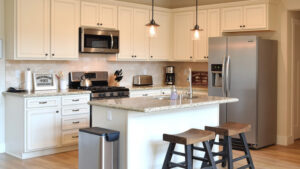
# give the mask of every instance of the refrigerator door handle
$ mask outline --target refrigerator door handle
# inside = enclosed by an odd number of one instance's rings
[[[226,74],[225,76],[226,72],[226,69],[225,71],[227,56],[225,56],[223,57],[222,72],[222,92],[224,97],[226,97],[226,93],[225,89],[226,91],[225,87],[226,83],[225,85],[226,79]]]
[[[226,69],[226,92],[228,98],[230,95],[230,79],[229,75],[230,65],[230,55],[227,56]]]

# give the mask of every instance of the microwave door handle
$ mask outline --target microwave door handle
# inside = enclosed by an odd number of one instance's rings
[[[111,49],[113,49],[114,42],[113,37],[112,33],[111,35],[110,33],[111,39]]]

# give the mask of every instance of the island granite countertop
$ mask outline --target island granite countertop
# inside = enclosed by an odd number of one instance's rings
[[[216,104],[221,104],[237,102],[240,101],[236,98],[232,98],[220,97],[201,95],[197,95],[195,98],[191,99],[183,99],[171,100],[164,97],[161,100],[161,96],[146,97],[126,98],[117,99],[99,100],[90,101],[89,104],[93,106],[97,106],[110,108],[121,109],[130,111],[145,112],[154,112],[158,111],[178,109],[185,108],[189,108],[202,106]]]
[[[152,90],[167,89],[171,89],[172,87],[172,85],[153,85],[149,86],[127,86],[130,90],[131,91],[148,90]],[[202,87],[198,87],[192,86],[193,90],[198,91],[202,91],[207,92],[208,90],[208,88]],[[176,86],[176,89],[179,90],[187,90],[188,88],[188,86]]]

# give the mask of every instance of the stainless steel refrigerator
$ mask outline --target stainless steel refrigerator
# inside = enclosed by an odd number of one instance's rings
[[[229,37],[218,37],[209,39],[209,81],[208,94],[211,96],[221,96],[238,98],[240,102],[223,105],[220,106],[220,123],[233,122],[247,123],[252,125],[252,131],[246,134],[248,143],[254,148],[260,148],[277,143],[276,142],[277,122],[277,41],[271,40],[265,40],[255,36],[231,36]]]

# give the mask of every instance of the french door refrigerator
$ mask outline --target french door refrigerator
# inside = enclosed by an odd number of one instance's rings
[[[276,142],[277,122],[277,41],[262,39],[256,36],[232,36],[228,37],[218,37],[209,39],[209,57],[208,61],[209,67],[209,81],[208,94],[211,96],[221,96],[238,98],[240,102],[221,105],[220,108],[220,124],[227,122],[235,122],[251,124],[251,132],[246,133],[247,140],[252,148],[260,148],[277,143]]]

